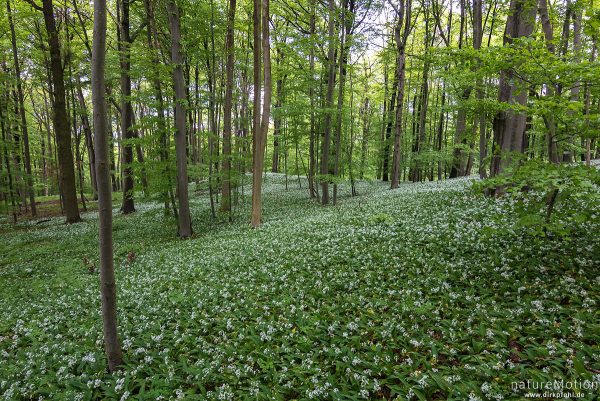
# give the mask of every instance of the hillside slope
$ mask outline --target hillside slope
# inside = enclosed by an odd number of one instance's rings
[[[361,183],[358,197],[343,196],[338,207],[322,207],[312,202],[294,180],[286,192],[282,175],[266,176],[264,226],[252,231],[246,222],[248,197],[232,224],[211,222],[206,196],[192,195],[195,237],[188,241],[176,240],[174,221],[164,216],[160,204],[142,204],[135,214],[115,218],[115,242],[120,328],[127,367],[115,376],[107,375],[102,346],[98,277],[86,267],[97,262],[97,214],[86,214],[83,223],[65,227],[59,217],[42,224],[25,223],[15,231],[0,230],[0,399],[150,399],[335,399],[521,399],[523,391],[512,392],[513,382],[600,379],[600,289],[600,225],[589,222],[579,224],[569,239],[540,239],[515,226],[511,202],[471,194],[468,180],[403,185],[394,192],[379,184]],[[588,391],[585,400],[598,395]]]

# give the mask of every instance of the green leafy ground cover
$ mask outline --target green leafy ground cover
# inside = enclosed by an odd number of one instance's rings
[[[0,399],[32,399],[88,400],[319,399],[522,400],[524,391],[510,389],[515,381],[600,380],[600,327],[599,296],[600,224],[597,213],[586,221],[573,222],[568,237],[540,238],[516,223],[516,207],[512,200],[488,198],[471,192],[469,180],[404,185],[392,192],[382,184],[361,183],[358,198],[343,197],[338,207],[321,207],[308,200],[305,190],[291,184],[286,192],[282,176],[268,175],[265,190],[265,225],[252,231],[242,216],[232,224],[211,222],[206,196],[191,196],[196,237],[185,242],[174,239],[175,224],[156,202],[139,205],[137,214],[115,217],[115,247],[119,302],[120,331],[126,365],[116,376],[107,374],[102,345],[98,276],[89,272],[82,259],[97,260],[97,213],[87,213],[83,223],[65,227],[60,217],[41,223],[0,224]],[[584,399],[597,399],[597,390],[584,392]],[[128,252],[136,252],[135,262],[127,263]],[[580,202],[575,207],[594,207]]]

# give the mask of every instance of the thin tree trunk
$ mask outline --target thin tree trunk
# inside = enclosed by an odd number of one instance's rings
[[[133,162],[133,149],[131,141],[134,137],[132,122],[132,115],[133,111],[131,102],[130,51],[131,46],[130,29],[129,6],[130,0],[119,0],[117,3],[120,8],[120,19],[118,29],[119,34],[120,66],[121,108],[121,134],[123,146],[122,158],[122,188],[123,194],[122,213],[127,214],[135,212],[134,197],[133,198],[134,186],[134,181],[132,164]]]
[[[329,202],[329,156],[330,150],[333,100],[335,80],[335,16],[336,11],[334,0],[328,0],[329,17],[328,26],[328,38],[329,42],[328,47],[327,63],[328,67],[327,82],[328,82],[325,102],[328,109],[325,113],[324,129],[322,145],[321,162],[321,178],[320,178],[322,190],[321,197],[321,203],[326,206]]]
[[[92,93],[94,112],[94,123],[96,151],[98,190],[100,269],[100,284],[102,307],[104,342],[109,369],[112,373],[122,365],[122,353],[118,337],[116,285],[114,271],[112,227],[112,199],[109,170],[108,147],[107,113],[105,81],[106,25],[106,0],[94,0],[94,24],[92,70]]]
[[[336,131],[334,141],[335,150],[334,157],[334,168],[333,173],[336,179],[333,186],[333,204],[337,205],[337,181],[339,174],[341,151],[342,122],[343,118],[344,89],[346,78],[346,67],[348,59],[348,55],[350,48],[350,42],[354,21],[352,17],[347,16],[348,11],[350,15],[353,15],[355,2],[351,2],[350,9],[348,9],[348,0],[342,0],[340,39],[339,73]]]
[[[315,143],[316,137],[315,102],[314,83],[313,79],[315,72],[315,53],[314,46],[311,42],[315,40],[314,36],[316,28],[316,18],[315,13],[316,1],[312,0],[310,4],[310,35],[311,43],[309,57],[309,66],[310,72],[309,87],[310,109],[310,127],[309,150],[309,166],[308,179],[309,195],[312,199],[317,197],[314,178],[316,169],[316,154]]]
[[[394,138],[393,158],[392,167],[391,188],[394,189],[398,187],[400,178],[401,151],[402,121],[402,114],[404,101],[405,81],[405,49],[407,41],[411,28],[411,0],[406,1],[402,1],[399,6],[396,26],[394,30],[394,34],[396,42],[397,57],[396,66],[396,99],[395,110],[396,116]],[[426,36],[426,42],[428,41]]]
[[[88,112],[83,94],[79,75],[77,75],[76,80],[77,94],[79,106],[81,110],[80,117],[84,133],[85,143],[87,149],[92,191],[93,200],[97,200],[97,185],[95,161],[95,155],[91,128],[89,123]]]
[[[37,214],[35,200],[35,196],[33,184],[33,177],[32,173],[30,152],[29,139],[22,86],[21,77],[20,61],[18,56],[15,31],[10,4],[10,0],[6,1],[8,19],[10,27],[13,58],[19,107],[19,112],[21,131],[23,142],[23,148],[25,168],[27,176],[26,178],[27,190],[29,197],[31,208],[31,214],[34,218]]]
[[[176,129],[175,140],[177,171],[177,186],[179,206],[178,221],[179,219],[179,235],[182,239],[192,236],[192,227],[188,196],[188,183],[187,166],[186,143],[186,109],[185,104],[186,100],[185,87],[182,65],[183,59],[181,51],[180,22],[180,14],[179,9],[174,0],[170,0],[167,4],[167,9],[171,33],[171,54],[173,66],[173,73],[174,89],[176,101],[175,106],[175,127]]]
[[[226,42],[226,85],[224,103],[224,115],[223,120],[224,124],[223,145],[223,159],[222,174],[223,174],[221,212],[231,212],[231,148],[232,126],[232,109],[234,61],[234,30],[235,16],[236,0],[230,0],[228,14]],[[231,213],[229,217],[231,220]]]

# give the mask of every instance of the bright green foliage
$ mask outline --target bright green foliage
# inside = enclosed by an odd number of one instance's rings
[[[517,224],[535,236],[557,236],[561,238],[577,234],[580,224],[590,221],[597,224],[600,219],[598,212],[600,208],[600,171],[595,167],[587,167],[583,165],[555,165],[533,160],[523,164],[519,164],[499,176],[474,183],[473,187],[477,191],[485,190],[490,191],[501,187],[505,196],[515,203],[515,208]]]

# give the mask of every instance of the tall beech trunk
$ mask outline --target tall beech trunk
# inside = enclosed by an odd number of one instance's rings
[[[58,30],[57,31],[52,0],[43,0],[42,7],[47,34],[47,38],[50,54],[50,63],[53,92],[52,104],[54,112],[52,116],[57,148],[60,184],[67,223],[75,223],[81,221],[77,201],[74,167],[70,132],[66,107],[66,99],[64,81],[64,76]]]
[[[310,109],[310,127],[309,150],[309,163],[308,182],[309,194],[311,198],[316,198],[317,194],[314,177],[315,177],[316,167],[316,151],[315,147],[316,135],[315,100],[315,96],[314,83],[312,79],[315,73],[315,53],[314,46],[310,46],[309,61],[310,76],[309,87]],[[310,18],[309,25],[311,42],[315,40],[316,22],[315,7],[316,9],[316,1],[312,0],[310,3]]]
[[[20,123],[21,132],[23,143],[24,163],[27,176],[26,179],[26,186],[31,208],[31,214],[34,218],[37,214],[37,213],[33,183],[33,178],[31,165],[31,161],[29,139],[25,110],[23,90],[22,87],[20,61],[18,55],[16,40],[16,36],[10,4],[10,0],[6,0],[7,13],[11,34],[11,41],[15,74],[17,94],[18,98]]]
[[[527,114],[509,109],[504,111],[500,111],[495,115],[493,124],[494,130],[494,136],[493,140],[494,146],[491,164],[490,175],[496,176],[509,166],[512,160],[510,152],[521,153]],[[533,32],[536,7],[526,0],[511,0],[509,15],[507,19],[504,40],[505,45],[509,44],[516,38],[527,37]],[[527,91],[523,89],[524,84],[512,70],[505,70],[500,73],[499,94],[499,101],[520,106],[525,106],[527,99]],[[498,188],[497,193],[503,190]]]
[[[344,89],[346,78],[348,57],[351,42],[354,23],[354,18],[353,20],[355,1],[349,3],[348,0],[342,0],[341,21],[340,46],[339,63],[339,79],[338,90],[337,113],[336,129],[334,141],[334,166],[333,173],[337,180],[339,173],[341,153],[341,147],[342,125],[343,115]],[[336,180],[333,185],[333,205],[337,204],[337,195],[338,189]]]
[[[173,67],[173,77],[175,97],[175,126],[176,130],[175,137],[176,158],[177,170],[177,187],[179,210],[178,217],[179,225],[179,229],[178,233],[181,238],[189,238],[192,234],[192,228],[190,211],[189,207],[188,190],[187,158],[186,151],[186,101],[185,86],[182,66],[183,58],[181,49],[180,18],[180,11],[174,0],[170,0],[167,4],[167,9],[171,34],[171,56]]]
[[[224,103],[224,112],[223,121],[224,125],[223,142],[223,151],[222,174],[223,178],[222,185],[221,211],[227,212],[231,212],[231,149],[232,127],[232,113],[234,62],[234,30],[235,16],[236,0],[230,0],[229,3],[226,40],[226,83]]]
[[[112,198],[108,154],[108,135],[105,78],[106,30],[106,0],[94,0],[94,24],[92,68],[92,97],[94,112],[94,128],[98,190],[100,269],[100,285],[102,308],[104,343],[109,369],[112,373],[122,365],[122,353],[118,337],[116,284],[115,282],[113,252],[112,223]]]
[[[325,113],[324,122],[324,127],[322,145],[320,173],[321,173],[321,185],[322,189],[321,198],[321,203],[326,206],[329,202],[329,159],[331,136],[332,114],[335,79],[335,53],[336,49],[335,38],[335,15],[336,13],[335,0],[328,0],[328,7],[329,13],[328,20],[328,46],[327,63],[328,67],[327,80],[327,87],[325,103],[328,109]]]
[[[270,42],[269,36],[269,0],[254,0],[254,29],[259,31],[254,33],[255,59],[254,73],[255,79],[255,100],[260,95],[259,90],[260,86],[260,54],[256,54],[262,50],[263,78],[264,78],[264,102],[262,105],[262,116],[258,113],[254,116],[255,120],[255,146],[253,170],[252,204],[251,223],[252,228],[260,227],[262,215],[262,173],[264,166],[264,160],[267,134],[268,130],[272,88],[271,83]],[[258,88],[256,79],[258,73]],[[256,65],[257,56],[259,61]],[[256,108],[254,112],[259,112]]]
[[[396,116],[394,136],[394,142],[392,168],[391,187],[393,189],[398,187],[400,178],[401,151],[402,121],[402,114],[404,101],[405,81],[405,49],[407,41],[411,28],[411,0],[400,2],[397,12],[397,20],[394,32],[397,54],[395,83],[396,81],[396,95],[395,112]]]
[[[253,184],[252,191],[252,208],[251,223],[252,227],[258,227],[260,224],[260,216],[255,226],[254,218],[255,200],[255,187],[261,185],[262,169],[257,169],[258,164],[257,157],[260,146],[261,132],[261,121],[260,117],[261,107],[261,70],[262,66],[261,57],[261,0],[253,0],[253,91],[252,130],[253,138],[252,155],[253,159],[252,164],[252,180]]]
[[[130,0],[119,0],[120,6],[119,36],[120,64],[121,111],[121,134],[123,146],[122,157],[122,188],[123,194],[122,213],[127,214],[135,212],[134,197],[133,198],[134,185],[134,181],[132,165],[133,161],[133,148],[130,140],[135,137],[133,130],[132,115],[131,92],[130,61],[131,57],[130,52],[131,44],[130,31],[129,4]]]

